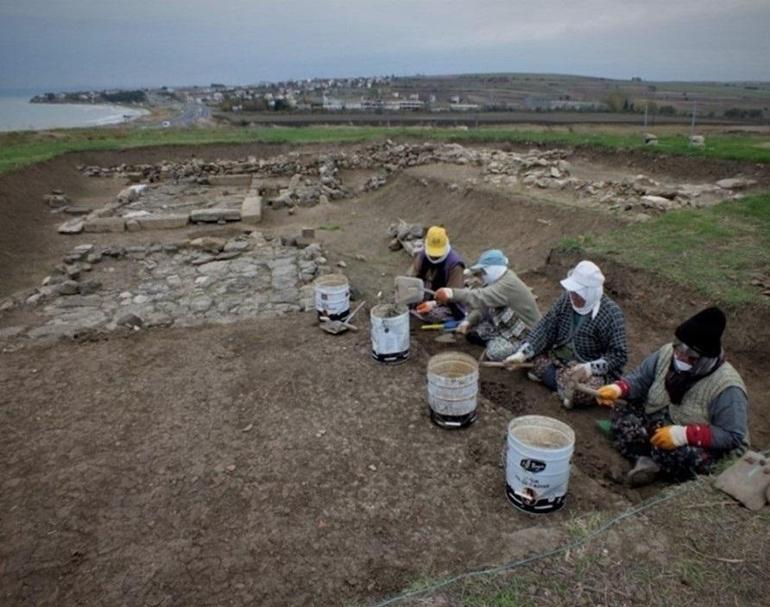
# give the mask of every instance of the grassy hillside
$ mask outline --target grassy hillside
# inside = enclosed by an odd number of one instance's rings
[[[572,146],[594,146],[612,149],[644,149],[652,153],[663,153],[764,163],[770,163],[770,137],[747,134],[735,135],[708,135],[706,148],[700,149],[689,148],[685,134],[672,134],[662,135],[656,148],[644,147],[639,136],[630,132],[626,134],[593,129],[585,131],[524,129],[512,127],[491,127],[464,130],[410,127],[395,128],[375,127],[334,127],[314,126],[302,127],[155,129],[79,129],[37,132],[14,132],[0,135],[0,173],[54,157],[70,151],[102,150],[161,145],[203,145],[217,143],[232,143],[265,142],[269,143],[364,142],[390,138],[464,142],[507,142],[523,144],[552,144]]]

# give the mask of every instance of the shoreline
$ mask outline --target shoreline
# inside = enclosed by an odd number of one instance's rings
[[[152,115],[150,108],[107,103],[47,102],[39,101],[33,102],[27,97],[0,97],[0,132],[5,133],[54,129],[97,128],[133,123]],[[64,113],[60,116],[56,116],[54,108],[64,108]],[[6,101],[7,107],[3,107],[2,101]],[[87,116],[91,113],[97,116]],[[82,111],[82,116],[77,114]]]

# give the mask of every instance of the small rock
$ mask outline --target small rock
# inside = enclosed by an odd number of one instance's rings
[[[133,313],[128,313],[123,315],[118,319],[116,324],[121,327],[136,328],[140,328],[144,324],[142,318],[137,315]]]
[[[79,293],[82,295],[87,295],[95,293],[100,289],[102,285],[100,281],[93,279],[79,283]]]
[[[73,295],[78,294],[79,290],[79,284],[73,280],[66,280],[55,286],[55,292],[59,295]]]
[[[338,261],[336,265],[341,268],[345,268],[347,267],[347,263],[345,261],[341,260],[339,261]]]
[[[57,230],[60,234],[77,234],[83,231],[84,227],[84,219],[74,219],[60,225]]]

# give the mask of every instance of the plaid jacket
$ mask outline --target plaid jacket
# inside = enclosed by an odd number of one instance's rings
[[[620,377],[628,358],[624,315],[619,306],[604,294],[596,318],[591,318],[590,314],[583,319],[574,335],[574,347],[580,362],[590,362],[593,375],[614,378]],[[549,351],[554,348],[570,343],[571,339],[573,312],[568,293],[564,292],[531,332],[523,351],[530,358]]]

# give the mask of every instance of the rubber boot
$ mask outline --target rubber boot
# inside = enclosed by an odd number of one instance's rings
[[[659,465],[647,456],[640,456],[637,460],[633,468],[628,472],[627,477],[628,484],[632,487],[638,487],[652,483],[656,478],[660,470]]]

